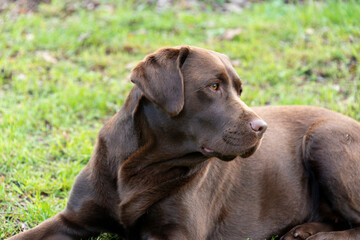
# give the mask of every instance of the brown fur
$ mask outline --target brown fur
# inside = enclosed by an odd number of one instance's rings
[[[238,98],[242,90],[241,81],[225,55],[195,47],[163,48],[147,57],[134,68],[131,78],[135,84],[122,108],[100,131],[95,149],[89,163],[78,176],[72,189],[66,209],[32,229],[11,238],[11,240],[64,239],[79,239],[97,235],[102,232],[114,232],[127,239],[269,239],[274,235],[284,234],[283,240],[298,239],[318,240],[323,239],[360,239],[360,124],[354,120],[326,109],[302,106],[262,107],[250,109]],[[220,84],[218,90],[211,90],[212,84]]]

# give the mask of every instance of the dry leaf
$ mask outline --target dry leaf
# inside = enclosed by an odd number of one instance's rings
[[[220,39],[231,41],[232,40],[236,37],[242,33],[242,28],[237,28],[235,29],[227,29],[220,37]]]
[[[314,34],[315,31],[313,30],[315,29],[310,28],[306,29],[306,32],[305,30],[306,34],[310,35]]]
[[[233,59],[235,60],[231,60],[232,65],[236,67],[240,66],[242,61],[239,59]]]
[[[49,62],[54,64],[57,63],[57,59],[50,55],[50,53],[46,51],[42,51],[44,52],[41,52],[41,55],[46,62]]]

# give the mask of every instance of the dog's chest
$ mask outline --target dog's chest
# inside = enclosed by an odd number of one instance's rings
[[[307,198],[306,183],[299,180],[288,182],[282,171],[266,171],[249,163],[249,165],[243,166],[234,172],[235,166],[229,165],[225,167],[214,166],[213,172],[221,171],[223,175],[215,181],[211,173],[200,181],[195,181],[190,185],[174,194],[162,200],[149,209],[142,219],[142,235],[151,236],[160,238],[179,239],[265,239],[280,233],[291,224],[304,221],[309,212],[309,202]],[[301,189],[304,191],[292,191],[292,189]],[[231,175],[226,171],[231,170]]]

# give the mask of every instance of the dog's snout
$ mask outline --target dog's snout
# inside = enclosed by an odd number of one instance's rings
[[[262,134],[266,131],[267,127],[267,126],[266,122],[260,119],[255,119],[250,122],[250,126],[252,130],[258,134]]]

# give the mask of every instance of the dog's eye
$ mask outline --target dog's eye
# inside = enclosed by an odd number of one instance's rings
[[[215,91],[219,90],[219,83],[214,83],[209,86],[209,88],[213,91]]]
[[[239,95],[240,97],[243,91],[243,88],[241,88],[239,92]]]

